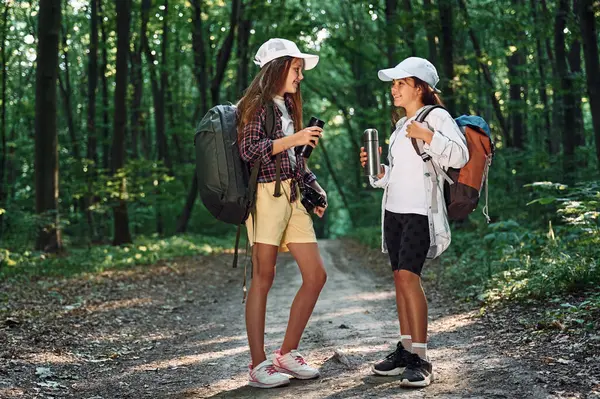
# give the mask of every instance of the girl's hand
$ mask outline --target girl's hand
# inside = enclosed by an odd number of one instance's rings
[[[368,156],[364,148],[365,147],[361,147],[359,156],[361,165],[364,168],[368,159]],[[380,171],[381,173],[377,175],[377,178],[380,179],[384,176],[384,169],[382,165],[380,165]],[[379,153],[381,156],[382,151],[382,147],[379,147]]]
[[[431,129],[426,124],[416,121],[412,121],[408,126],[406,132],[407,132],[406,137],[418,139],[422,140],[428,144],[430,144],[433,137],[433,133]]]
[[[322,207],[318,206],[314,208],[313,212],[320,218],[322,218],[324,214],[327,207]]]
[[[295,133],[292,137],[294,138],[294,145],[297,146],[309,145],[314,148],[318,143],[319,138],[322,136],[323,129],[316,126],[312,126],[304,129]]]

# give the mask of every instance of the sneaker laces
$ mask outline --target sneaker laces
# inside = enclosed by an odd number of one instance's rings
[[[266,367],[265,370],[269,375],[273,375],[273,374],[277,373],[277,371],[273,365],[270,365]]]
[[[301,355],[297,355],[296,357],[295,355],[295,360],[301,365],[307,365],[306,361],[305,360]]]

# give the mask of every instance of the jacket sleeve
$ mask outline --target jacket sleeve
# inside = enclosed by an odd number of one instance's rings
[[[265,114],[264,110],[257,112],[252,120],[243,127],[243,136],[239,144],[240,155],[243,160],[248,163],[253,164],[260,159],[263,165],[269,163],[273,157],[272,153],[273,149],[273,141],[267,137],[265,129]]]
[[[382,165],[384,169],[384,175],[383,177],[379,179],[375,176],[369,176],[370,183],[372,187],[377,188],[386,188],[389,182],[391,171],[389,166],[384,164],[382,164]]]
[[[317,180],[317,178],[315,174],[311,171],[307,169],[305,172],[305,174],[303,176],[303,180],[306,185],[310,185],[312,183]]]
[[[432,113],[436,112],[436,119],[432,118],[431,126],[434,130],[434,134],[430,144],[424,144],[424,151],[431,156],[436,163],[445,168],[461,168],[469,161],[469,154],[465,137],[456,123],[449,113],[443,110],[434,110]]]

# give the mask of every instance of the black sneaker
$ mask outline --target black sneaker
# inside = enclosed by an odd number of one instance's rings
[[[396,350],[388,355],[387,355],[385,359],[378,363],[374,365],[372,369],[374,373],[379,375],[390,376],[394,376],[399,375],[403,373],[408,364],[409,357],[411,356],[411,353],[404,348],[400,341],[398,342]]]
[[[432,364],[415,354],[411,354],[408,360],[408,364],[401,376],[401,386],[412,387],[427,387],[433,380]]]

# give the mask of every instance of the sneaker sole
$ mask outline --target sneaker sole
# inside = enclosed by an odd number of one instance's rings
[[[387,371],[377,370],[373,365],[372,367],[372,372],[378,375],[385,376],[396,376],[401,374],[404,372],[405,368],[397,368]]]
[[[271,384],[266,384],[254,381],[249,381],[248,385],[252,387],[262,388],[265,389],[272,388],[289,385],[290,383],[289,379],[288,381],[283,381],[279,383]]]
[[[320,377],[320,373],[317,372],[317,374],[312,376],[303,376],[285,368],[278,366],[274,365],[274,367],[278,372],[291,375],[297,379],[303,380],[307,380],[314,379]]]
[[[429,377],[422,381],[412,381],[412,382],[406,379],[403,379],[400,384],[400,386],[407,387],[415,387],[420,388],[428,386],[434,381],[433,374],[432,372]]]

